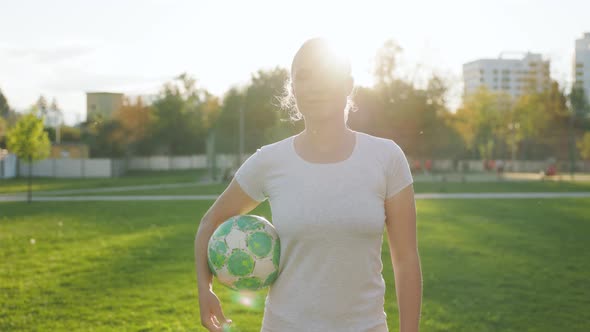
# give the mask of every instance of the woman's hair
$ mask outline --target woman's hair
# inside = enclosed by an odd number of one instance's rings
[[[295,122],[303,119],[302,113],[298,110],[296,101],[292,86],[292,71],[284,84],[282,94],[278,98],[281,109],[287,111],[290,122]],[[345,112],[345,123],[348,119],[348,115],[350,111],[357,112],[357,107],[353,100],[353,97],[356,91],[356,87],[353,87],[352,91],[347,97],[347,101],[344,112]],[[315,38],[307,41],[302,45],[298,53],[303,49],[307,47],[313,47],[312,44],[321,44],[325,45],[329,43],[326,39],[320,38]],[[347,63],[347,69],[350,75],[350,63]]]

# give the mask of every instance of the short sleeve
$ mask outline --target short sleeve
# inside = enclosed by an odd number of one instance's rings
[[[394,142],[390,140],[389,160],[387,164],[386,177],[386,192],[385,199],[391,198],[413,182],[413,178],[411,172],[409,163],[401,147]]]
[[[250,156],[238,169],[235,174],[234,177],[244,192],[250,196],[250,197],[258,202],[263,202],[266,198],[264,189],[265,187],[265,173],[263,155],[264,155],[262,149],[258,149],[255,153]]]

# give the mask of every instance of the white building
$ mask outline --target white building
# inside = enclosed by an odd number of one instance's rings
[[[153,103],[161,97],[158,93],[153,93],[151,94],[127,94],[125,95],[129,102],[133,104],[135,104],[136,103],[138,98],[141,99],[142,104],[145,105],[153,105]]]
[[[502,91],[516,97],[531,91],[542,91],[548,88],[550,83],[550,60],[544,60],[541,55],[527,52],[522,57],[517,59],[509,58],[504,58],[502,53],[497,59],[482,59],[463,64],[464,93],[467,95],[476,91],[483,86],[492,91],[498,92]]]
[[[585,33],[583,38],[576,40],[575,44],[575,48],[573,77],[574,85],[580,87],[584,88],[586,98],[590,101],[590,33]]]

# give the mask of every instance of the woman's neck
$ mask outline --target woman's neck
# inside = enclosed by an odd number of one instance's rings
[[[342,146],[343,142],[345,142],[349,136],[352,136],[353,132],[345,124],[332,121],[328,122],[310,124],[306,122],[306,129],[301,133],[302,139],[304,144],[313,146],[315,150],[320,152],[333,150],[335,148]]]

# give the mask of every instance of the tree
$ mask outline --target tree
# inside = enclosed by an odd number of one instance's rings
[[[381,48],[377,52],[375,59],[374,74],[376,81],[378,85],[388,85],[392,84],[395,80],[395,75],[394,73],[397,68],[398,59],[400,52],[401,54],[402,49],[394,40],[390,39],[385,41]]]
[[[42,95],[38,98],[38,99],[35,104],[36,107],[39,112],[40,116],[45,117],[48,115],[49,111],[49,106],[46,98]]]
[[[573,88],[569,96],[569,100],[571,107],[570,119],[569,124],[569,133],[570,143],[569,147],[570,155],[570,173],[572,176],[575,171],[575,162],[576,158],[575,147],[575,141],[577,122],[579,119],[583,119],[590,111],[590,106],[588,98],[585,94],[583,87],[577,85],[573,87]]]
[[[0,117],[0,148],[5,148],[5,139],[8,129],[8,123],[4,118]]]
[[[55,127],[56,135],[55,142],[59,144],[61,141],[61,127],[63,119],[63,113],[59,106],[58,105],[57,101],[54,97],[49,107],[48,116],[49,116],[51,120],[49,125],[53,127]]]
[[[223,97],[220,114],[215,124],[216,138],[216,151],[223,153],[235,153],[238,151],[239,135],[239,117],[240,107],[243,107],[245,97],[245,93],[243,88],[233,86],[227,91]]]
[[[577,146],[579,150],[581,157],[585,160],[589,160],[590,162],[590,132],[586,132],[581,140],[577,142]]]
[[[205,152],[205,144],[209,130],[216,118],[219,111],[217,98],[204,89],[196,86],[196,80],[187,74],[181,74],[171,82],[166,83],[160,93],[160,97],[153,104],[154,114],[153,137],[157,138],[158,147],[161,152],[174,155],[200,153]]]
[[[1,90],[0,91],[0,117],[7,119],[9,116],[11,112],[10,108],[8,104],[7,100],[3,94]]]
[[[134,103],[130,102],[127,98],[124,102],[123,106],[115,112],[114,117],[120,124],[125,134],[123,135],[121,143],[124,145],[128,154],[133,155],[137,153],[141,149],[139,145],[148,138],[149,133],[153,124],[153,110],[148,106],[144,105],[142,100],[139,96]]]
[[[489,159],[493,158],[498,144],[505,142],[511,137],[508,134],[508,124],[513,115],[511,114],[512,110],[510,96],[504,93],[493,93],[484,87],[473,93],[466,96],[462,106],[457,110],[453,124],[456,129],[462,137],[466,144],[467,148],[477,152],[478,156],[482,158]]]
[[[544,96],[545,111],[550,114],[546,132],[542,136],[542,142],[550,149],[545,149],[550,151],[552,156],[554,156],[558,159],[567,159],[568,143],[568,127],[569,113],[567,95],[562,86],[560,86],[558,82],[552,80],[549,90],[545,91]]]
[[[44,130],[43,123],[43,117],[39,118],[37,109],[34,107],[29,113],[19,119],[14,128],[8,132],[8,149],[20,159],[24,160],[28,160],[29,167],[28,182],[28,202],[30,203],[32,199],[32,162],[44,159],[49,155],[51,145],[47,134]]]
[[[240,129],[240,112],[244,112],[244,152],[252,152],[262,145],[280,140],[296,133],[298,129],[303,127],[303,121],[293,124],[290,120],[288,114],[282,110],[278,98],[282,93],[285,83],[289,76],[288,71],[280,66],[267,70],[259,70],[251,75],[250,81],[244,86],[235,86],[229,89],[223,97],[215,125],[216,141],[216,152],[235,153],[239,150],[239,144],[242,137],[239,137]]]
[[[516,101],[511,114],[510,120],[507,125],[512,138],[517,141],[512,142],[516,147],[521,140],[525,143],[524,148],[525,158],[531,157],[529,148],[533,146],[539,147],[539,150],[545,152],[540,154],[538,153],[532,157],[540,158],[541,157],[547,157],[548,145],[545,145],[544,135],[547,135],[550,128],[552,114],[547,103],[547,97],[546,93],[531,92],[530,94],[524,94]],[[548,141],[554,139],[550,137]]]
[[[187,105],[179,88],[175,85],[171,83],[167,83],[163,89],[161,97],[154,102],[155,117],[154,130],[154,136],[158,138],[159,142],[159,146],[163,152],[172,155],[181,154],[190,151],[196,153],[196,146],[198,143],[194,137],[198,130],[195,126],[196,119],[190,117]]]
[[[245,151],[252,151],[261,146],[272,141],[285,138],[293,134],[293,125],[285,125],[284,120],[281,124],[281,109],[276,97],[280,95],[289,74],[287,70],[278,66],[270,70],[259,70],[251,76],[250,84],[246,88],[243,106],[245,126]]]

